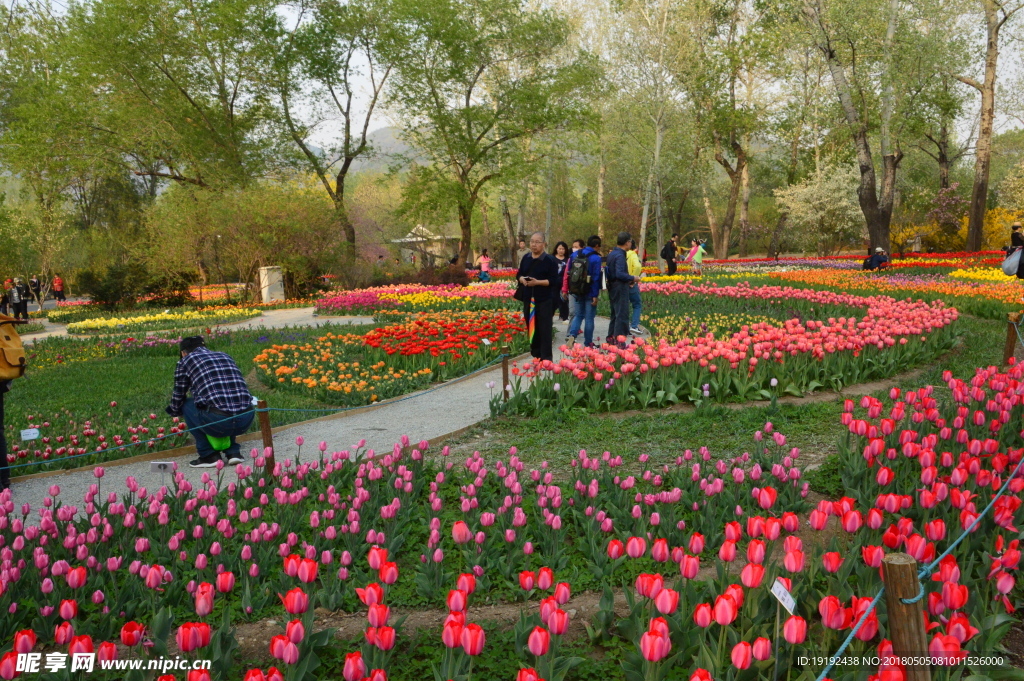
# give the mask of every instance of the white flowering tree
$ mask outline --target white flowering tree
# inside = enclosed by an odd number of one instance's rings
[[[859,176],[857,169],[849,165],[825,166],[802,182],[775,190],[776,199],[781,209],[787,212],[796,238],[806,251],[813,251],[820,255],[834,254],[841,248],[866,235],[864,219],[859,206],[856,192]]]

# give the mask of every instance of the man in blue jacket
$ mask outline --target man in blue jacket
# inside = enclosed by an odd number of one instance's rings
[[[617,247],[608,254],[606,265],[606,273],[611,309],[610,321],[608,333],[608,343],[618,343],[620,336],[624,339],[629,337],[629,299],[630,287],[638,284],[640,278],[629,274],[626,256],[626,251],[629,247],[631,240],[630,233],[622,231],[617,236]]]
[[[584,339],[586,347],[593,347],[593,338],[598,297],[601,291],[602,275],[601,255],[598,250],[602,244],[599,236],[595,235],[588,239],[588,245],[571,256],[569,264],[568,284],[569,292],[575,296],[576,309],[565,341],[575,340],[580,331],[580,327],[584,326]],[[583,259],[586,263],[585,275],[574,263],[579,259]]]

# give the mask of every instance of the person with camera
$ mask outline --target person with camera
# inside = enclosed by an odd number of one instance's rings
[[[252,396],[238,366],[230,355],[207,349],[203,336],[193,336],[181,339],[179,346],[181,357],[175,369],[172,398],[166,412],[172,416],[182,416],[195,439],[198,458],[188,464],[194,468],[216,467],[222,456],[229,466],[244,462],[235,438],[249,430],[255,415]],[[210,438],[230,438],[230,445],[219,453],[210,442]]]

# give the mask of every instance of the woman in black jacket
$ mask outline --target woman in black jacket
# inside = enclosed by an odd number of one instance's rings
[[[1021,248],[1024,248],[1024,231],[1020,222],[1014,222],[1011,228],[1011,246],[1008,255]],[[1017,279],[1024,279],[1024,253],[1022,253],[1016,274]]]

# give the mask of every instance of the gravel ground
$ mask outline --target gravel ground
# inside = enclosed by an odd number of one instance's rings
[[[303,456],[314,456],[319,442],[326,441],[330,452],[350,448],[362,439],[366,439],[366,448],[387,452],[406,434],[414,442],[442,437],[487,419],[492,391],[486,384],[495,381],[494,391],[501,390],[501,366],[418,393],[413,393],[393,403],[373,410],[292,425],[274,435],[275,451],[279,459],[294,458],[298,450],[295,440],[300,434],[304,439]],[[15,505],[30,504],[34,509],[40,506],[51,485],[59,485],[64,503],[81,506],[83,496],[96,479],[91,471],[81,471],[17,482],[11,486]],[[170,483],[173,476],[151,471],[152,461],[106,467],[101,489],[121,492],[125,478],[132,476],[144,487],[151,489]],[[336,323],[370,323],[363,318],[353,317],[314,318],[310,309],[280,310],[266,313],[263,319],[276,326],[310,325],[329,320]],[[194,485],[205,474],[216,477],[216,469],[191,469],[186,463],[195,457],[191,455],[160,460],[176,463]],[[561,357],[557,347],[563,343],[566,326],[555,321],[555,360]],[[223,473],[224,485],[231,481],[235,473],[227,468]],[[607,320],[599,318],[597,328],[602,331],[607,327]],[[252,446],[243,443],[243,452]]]

